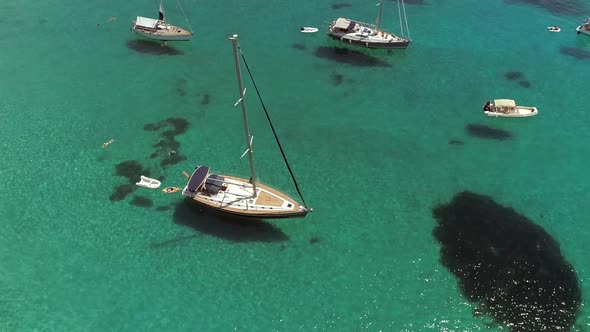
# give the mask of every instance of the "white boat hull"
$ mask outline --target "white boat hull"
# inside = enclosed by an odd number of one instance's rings
[[[484,114],[491,117],[528,117],[533,116],[538,114],[538,111],[536,107],[518,106],[512,111],[506,113],[502,112],[484,111]]]
[[[310,27],[302,27],[300,31],[303,33],[315,33],[319,31],[318,28]]]
[[[162,41],[187,41],[191,40],[192,36],[191,32],[176,26],[170,24],[163,21],[157,21],[155,28],[149,28],[139,25],[138,26],[134,20],[131,30],[138,34],[150,39]]]
[[[150,189],[155,189],[159,187],[160,187],[161,183],[159,180],[154,179],[141,175],[140,177],[140,181],[136,183],[136,185],[142,187]]]
[[[578,33],[582,33],[588,35],[590,35],[590,30],[587,30],[581,25],[577,27],[576,30]]]
[[[222,212],[239,216],[261,218],[280,218],[301,217],[307,214],[307,209],[296,201],[272,188],[257,182],[257,194],[254,198],[252,185],[248,180],[236,177],[223,175],[226,189],[214,195],[210,195],[202,191],[191,192],[186,186],[181,193],[189,199],[207,207]]]

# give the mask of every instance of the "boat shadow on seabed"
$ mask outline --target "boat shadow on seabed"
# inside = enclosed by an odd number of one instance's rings
[[[273,242],[286,241],[290,238],[275,226],[260,219],[232,216],[199,206],[193,202],[184,201],[177,204],[174,209],[173,218],[175,224],[189,227],[201,233],[210,235],[227,240],[235,242]]]
[[[132,40],[128,40],[126,44],[128,48],[133,50],[139,53],[155,55],[180,55],[184,53],[168,45],[163,46],[162,43],[143,39],[134,39]]]

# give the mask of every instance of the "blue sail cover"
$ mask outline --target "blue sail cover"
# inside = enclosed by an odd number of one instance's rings
[[[209,173],[209,167],[207,166],[200,166],[195,169],[195,170],[190,177],[187,185],[187,189],[192,192],[196,192],[203,184]]]

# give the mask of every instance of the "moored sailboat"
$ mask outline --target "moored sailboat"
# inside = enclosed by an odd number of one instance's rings
[[[238,54],[238,36],[233,34],[232,42],[239,93],[240,98],[235,105],[241,104],[247,149],[242,156],[248,154],[250,169],[250,178],[246,179],[238,177],[211,173],[209,166],[197,166],[188,179],[187,184],[182,191],[183,195],[191,200],[209,208],[228,214],[248,217],[263,218],[267,219],[274,218],[304,217],[308,211],[295,179],[278,140],[277,141],[303,204],[274,188],[256,181],[254,169],[252,147],[253,136],[250,135],[245,99]],[[276,136],[271,122],[271,127]]]
[[[166,22],[165,19],[165,15],[162,0],[160,0],[159,11],[159,18],[155,19],[138,16],[134,22],[130,30],[147,38],[163,41],[189,41],[192,37],[193,33],[189,23],[185,15],[185,20],[189,26],[190,32],[184,29]],[[179,3],[179,7],[182,9]]]
[[[407,48],[412,40],[410,36],[404,1],[402,0],[397,0],[400,24],[400,32],[401,36],[381,30],[381,23],[383,8],[383,0],[379,0],[379,13],[377,19],[376,25],[361,22],[347,18],[341,17],[331,22],[327,34],[332,38],[347,44],[368,48],[388,49]],[[405,23],[406,32],[408,36],[404,38],[404,26],[402,23],[402,18]]]

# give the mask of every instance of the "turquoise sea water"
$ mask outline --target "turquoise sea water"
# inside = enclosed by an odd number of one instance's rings
[[[0,210],[0,331],[202,330],[207,331],[499,331],[507,328],[486,315],[477,315],[478,305],[465,299],[454,276],[441,262],[432,209],[466,190],[486,195],[528,217],[559,243],[563,257],[574,267],[583,298],[590,292],[590,274],[587,248],[590,193],[586,169],[590,163],[587,82],[590,72],[590,37],[576,34],[575,29],[590,13],[589,1],[500,1],[414,1],[406,6],[413,42],[407,50],[364,52],[382,63],[379,67],[338,62],[318,55],[333,54],[336,43],[324,35],[325,22],[343,16],[370,22],[377,12],[373,2],[353,0],[339,10],[332,7],[339,2],[239,1],[211,2],[183,0],[182,5],[196,34],[191,42],[170,44],[168,50],[142,42],[128,30],[135,15],[156,16],[156,1],[105,1],[98,3],[21,1],[0,3],[2,32],[0,39],[0,128],[2,135]],[[143,169],[126,168],[131,177],[147,170],[153,177],[164,177],[163,186],[183,186],[182,171],[206,163],[219,172],[248,175],[247,159],[239,159],[244,147],[237,92],[229,35],[239,33],[240,43],[308,203],[315,211],[303,219],[249,223],[203,212],[176,196],[140,188],[113,202],[115,188],[130,181],[116,174],[116,165],[135,160]],[[255,139],[255,163],[260,180],[296,195],[252,88],[247,81],[250,122]],[[528,119],[484,118],[480,106],[494,98],[514,98],[521,104],[539,107],[539,116]],[[470,136],[465,129],[471,123],[509,131],[511,139],[496,140]],[[590,330],[590,310],[581,303],[573,332]],[[385,2],[384,28],[398,32],[394,2]],[[169,21],[186,26],[175,2],[166,5]],[[187,120],[187,131],[171,136],[169,118]],[[167,150],[172,147],[187,159],[170,165]],[[320,34],[300,34],[300,25],[321,27]],[[146,124],[164,124],[159,131],[143,130]],[[560,25],[562,33],[548,33],[546,26]],[[117,141],[104,150],[99,146],[112,137]],[[520,72],[518,79],[506,79],[508,72]]]

